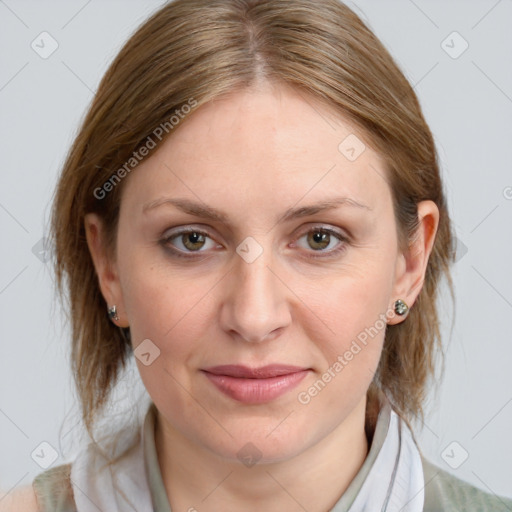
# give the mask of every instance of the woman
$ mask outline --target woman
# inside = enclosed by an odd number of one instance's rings
[[[421,416],[423,399],[440,339],[435,297],[443,276],[451,283],[449,271],[453,256],[452,233],[432,136],[413,90],[384,47],[353,12],[337,0],[216,0],[177,0],[163,7],[133,35],[108,70],[66,161],[55,197],[52,228],[56,250],[58,283],[69,291],[73,332],[72,359],[85,425],[94,440],[94,426],[125,363],[133,356],[151,403],[137,437],[113,436],[108,446],[92,443],[71,463],[52,468],[36,477],[27,510],[250,511],[511,510],[512,502],[480,491],[430,464],[419,452],[408,421]]]

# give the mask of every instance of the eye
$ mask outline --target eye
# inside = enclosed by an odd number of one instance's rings
[[[204,252],[209,249],[216,247],[216,243],[209,237],[207,233],[197,229],[186,229],[166,235],[162,241],[165,246],[177,253],[193,253]]]
[[[320,253],[328,253],[325,255],[331,255],[345,249],[345,242],[347,242],[347,238],[342,234],[332,229],[323,227],[314,227],[297,239],[297,245],[306,249],[311,249],[315,252]],[[305,241],[305,245],[298,242],[304,239]]]
[[[175,231],[167,232],[160,242],[165,249],[171,252],[173,256],[182,257],[191,257],[194,253],[198,254],[205,253],[209,250],[220,246],[205,232],[199,229],[188,228]],[[322,227],[314,227],[301,236],[292,244],[303,248],[314,254],[310,254],[311,257],[327,257],[332,256],[344,250],[348,241],[347,237],[333,229]],[[300,241],[304,240],[305,244]]]

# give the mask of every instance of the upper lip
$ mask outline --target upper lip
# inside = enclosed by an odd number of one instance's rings
[[[256,368],[252,368],[242,365],[223,365],[206,368],[203,371],[217,375],[222,375],[239,378],[247,378],[260,379],[286,375],[302,371],[309,370],[307,368],[289,365],[272,364],[265,366]]]

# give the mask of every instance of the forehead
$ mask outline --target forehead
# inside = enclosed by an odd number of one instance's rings
[[[250,207],[285,207],[298,202],[302,197],[307,202],[322,200],[327,194],[343,195],[377,208],[389,199],[389,188],[386,182],[383,161],[363,140],[362,136],[348,121],[305,94],[284,86],[263,86],[253,89],[240,91],[201,106],[190,114],[160,146],[156,152],[141,163],[129,177],[125,193],[128,200],[141,204],[156,200],[163,195],[185,195],[220,207],[227,199],[231,205],[246,209]]]

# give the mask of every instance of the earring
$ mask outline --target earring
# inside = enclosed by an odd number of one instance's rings
[[[112,305],[114,306],[108,307],[108,315],[110,320],[119,320],[119,318],[117,313],[117,309],[116,305]]]
[[[399,299],[395,301],[394,306],[395,313],[401,316],[405,315],[409,309],[408,305],[401,299]]]

